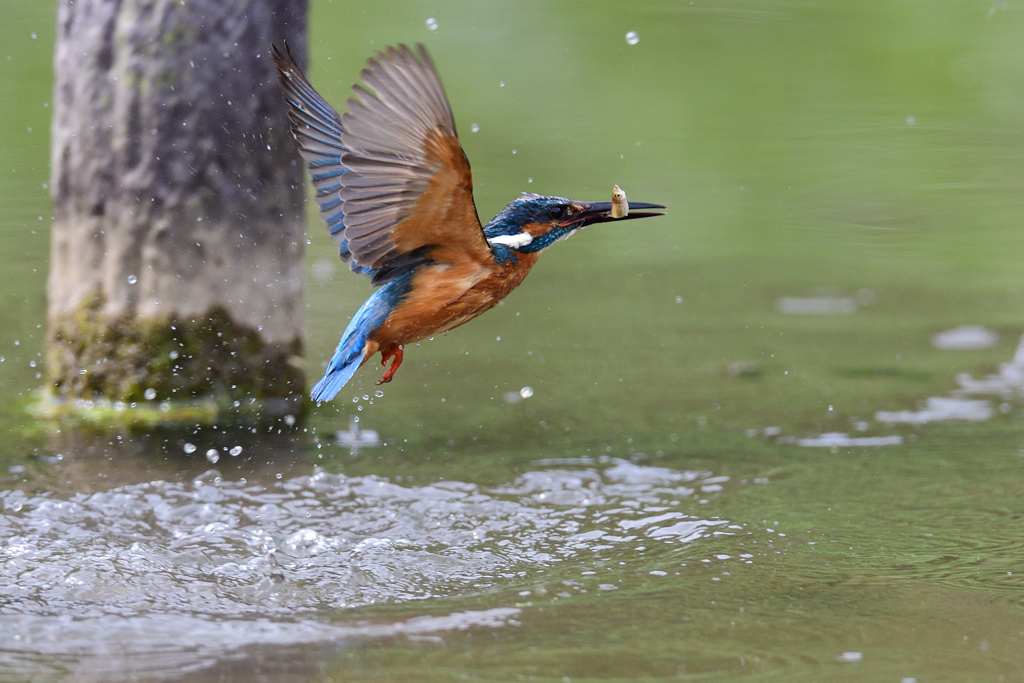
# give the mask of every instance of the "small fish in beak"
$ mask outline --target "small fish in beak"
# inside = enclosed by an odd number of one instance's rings
[[[628,216],[629,208],[625,192],[617,185],[613,185],[611,208],[610,214],[612,218],[617,219]]]

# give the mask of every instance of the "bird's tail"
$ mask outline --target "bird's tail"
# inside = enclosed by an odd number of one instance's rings
[[[333,399],[365,360],[364,350],[370,335],[382,325],[399,302],[408,293],[413,272],[410,271],[402,274],[382,286],[364,303],[353,317],[345,331],[329,364],[325,375],[314,387],[311,392],[311,398],[314,402],[321,403]]]
[[[311,399],[317,403],[325,402],[333,399],[342,388],[351,378],[364,360],[364,348],[370,331],[350,324],[342,338],[335,352],[328,365],[325,375],[314,387],[311,392]]]

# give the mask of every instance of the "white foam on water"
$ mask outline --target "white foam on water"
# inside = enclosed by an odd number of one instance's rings
[[[1024,336],[1022,336],[1014,355],[1010,362],[1001,364],[998,373],[990,375],[982,379],[976,380],[969,374],[965,373],[958,374],[956,379],[961,388],[953,393],[958,396],[975,395],[998,394],[1006,396],[1024,394]]]
[[[901,445],[904,441],[903,437],[898,435],[867,437],[851,437],[844,433],[833,432],[823,434],[819,437],[799,439],[796,444],[805,447],[873,447],[897,445]]]
[[[780,313],[788,315],[848,315],[854,313],[857,309],[857,301],[850,297],[820,296],[822,297],[781,297],[775,302]]]
[[[1000,337],[996,333],[980,326],[962,326],[935,334],[932,338],[932,345],[936,348],[946,350],[968,350],[988,348],[998,343]]]
[[[933,422],[949,420],[982,421],[990,419],[994,415],[994,411],[989,401],[981,400],[974,400],[951,397],[931,397],[926,400],[926,404],[923,409],[915,411],[908,410],[900,411],[879,411],[874,415],[877,421],[890,424],[895,423],[922,424]]]

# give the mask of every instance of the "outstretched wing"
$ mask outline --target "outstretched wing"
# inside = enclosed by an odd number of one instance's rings
[[[282,84],[286,92],[291,127],[311,176],[321,216],[326,223],[333,240],[339,245],[339,254],[342,260],[350,263],[352,270],[363,274],[374,275],[373,270],[359,265],[352,258],[344,233],[344,213],[338,193],[342,186],[341,179],[347,170],[342,163],[342,155],[346,150],[341,138],[341,117],[313,88],[299,68],[289,50],[286,57],[273,45],[272,50]]]
[[[377,285],[426,262],[454,262],[465,258],[486,259],[490,253],[473,203],[471,170],[457,137],[451,110],[431,59],[421,44],[415,54],[405,44],[376,55],[361,74],[366,86],[354,85],[353,89],[360,98],[347,100],[348,112],[340,117],[313,89],[291,57],[274,51],[281,79],[287,93],[293,130],[312,175],[320,211],[344,260],[351,259],[353,270],[373,276]]]

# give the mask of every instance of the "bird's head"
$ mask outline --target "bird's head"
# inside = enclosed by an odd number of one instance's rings
[[[484,229],[485,236],[492,247],[501,246],[522,253],[539,252],[555,242],[566,238],[581,228],[596,223],[663,215],[664,206],[656,204],[628,202],[629,214],[621,218],[612,218],[612,202],[587,202],[567,199],[562,197],[524,193],[504,208]]]

